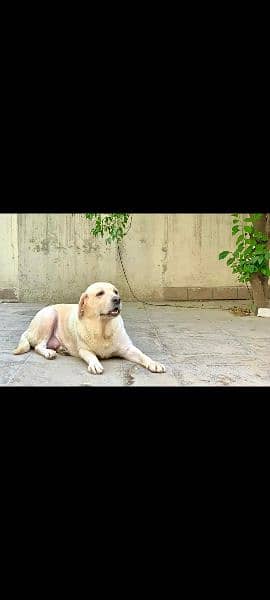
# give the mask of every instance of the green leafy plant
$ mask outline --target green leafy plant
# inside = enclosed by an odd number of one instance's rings
[[[93,227],[90,232],[96,237],[100,235],[102,237],[107,236],[105,240],[107,244],[111,244],[113,240],[114,241],[121,241],[128,231],[131,225],[131,215],[128,213],[113,213],[109,214],[93,213],[86,213],[85,215],[87,219],[93,221]]]
[[[219,255],[219,261],[228,257],[227,264],[237,276],[239,281],[245,283],[250,282],[252,287],[253,297],[256,306],[267,306],[268,279],[270,275],[269,262],[270,255],[269,246],[269,234],[267,231],[267,215],[260,213],[254,213],[247,216],[234,213],[232,215],[232,235],[237,236],[236,241],[236,247],[234,251],[223,250]]]

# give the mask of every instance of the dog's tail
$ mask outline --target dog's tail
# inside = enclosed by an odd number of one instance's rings
[[[25,353],[29,351],[31,347],[27,337],[27,331],[23,333],[20,339],[19,343],[17,347],[13,352],[14,355],[21,354]]]

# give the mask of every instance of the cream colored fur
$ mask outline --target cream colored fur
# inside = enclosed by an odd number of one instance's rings
[[[114,356],[118,356],[139,364],[153,372],[165,372],[165,367],[147,356],[134,346],[126,332],[120,312],[116,317],[109,313],[115,308],[115,299],[119,297],[118,291],[112,284],[104,282],[98,282],[89,286],[81,296],[79,304],[58,304],[46,307],[39,311],[32,320],[28,329],[22,335],[18,346],[13,354],[19,354],[29,351],[31,346],[37,352],[46,358],[51,359],[56,357],[56,352],[63,353],[82,358],[88,365],[88,372],[96,374],[103,373],[103,367],[98,359],[106,359]],[[60,345],[56,350],[47,347],[54,333],[53,339]]]

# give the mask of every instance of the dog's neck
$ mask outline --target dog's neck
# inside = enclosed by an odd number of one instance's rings
[[[112,320],[110,319],[102,319],[102,318],[100,319],[101,325],[101,334],[103,338],[107,340],[112,337],[113,333]]]
[[[97,319],[96,317],[84,319],[83,315],[80,321],[82,325],[82,320],[86,326],[88,331],[93,335],[103,338],[104,340],[108,340],[112,337],[113,333],[113,327],[112,323],[113,319],[107,319],[101,318]],[[81,329],[81,327],[78,328]]]

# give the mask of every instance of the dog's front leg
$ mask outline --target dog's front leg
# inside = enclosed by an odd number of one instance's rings
[[[165,367],[161,364],[153,360],[142,352],[136,347],[133,345],[131,345],[122,350],[119,354],[121,357],[141,365],[152,372],[164,372],[166,371]]]
[[[103,368],[101,364],[95,354],[85,349],[80,349],[79,351],[79,355],[88,365],[88,371],[91,373],[96,374],[100,374],[103,372]]]

